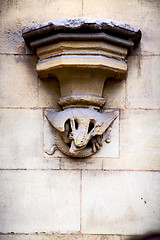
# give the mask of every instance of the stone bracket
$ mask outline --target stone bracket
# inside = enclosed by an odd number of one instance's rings
[[[117,111],[111,111],[106,113],[102,110],[105,101],[102,95],[103,91],[104,83],[107,78],[113,78],[117,80],[121,80],[126,77],[127,69],[127,57],[135,46],[139,43],[141,36],[140,30],[129,25],[106,19],[97,19],[75,18],[73,19],[59,19],[25,28],[22,35],[28,47],[38,55],[38,62],[36,67],[39,77],[43,79],[54,77],[58,78],[60,84],[61,94],[58,103],[61,107],[63,111],[57,112],[46,110],[45,114],[48,120],[55,129],[55,139],[56,145],[51,146],[51,150],[47,151],[49,155],[54,153],[56,148],[60,149],[63,153],[71,157],[87,157],[98,151],[102,146],[104,141],[110,143],[109,134],[111,130],[110,126],[117,117]]]

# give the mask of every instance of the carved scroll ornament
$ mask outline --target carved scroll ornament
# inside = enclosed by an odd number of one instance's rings
[[[109,134],[111,130],[111,126],[118,115],[116,110],[105,112],[103,108],[105,101],[102,96],[104,83],[107,78],[113,78],[117,80],[121,80],[125,77],[127,70],[127,57],[135,46],[139,43],[141,36],[140,30],[131,26],[106,19],[92,19],[79,18],[75,19],[60,19],[51,21],[47,23],[32,26],[28,27],[23,30],[23,37],[28,47],[32,49],[38,56],[37,71],[40,78],[57,77],[60,83],[61,97],[58,102],[63,111],[56,112],[52,110],[46,110],[45,115],[50,123],[55,128],[55,143],[47,153],[52,155],[57,148],[67,155],[80,158],[90,156],[99,150],[102,146],[104,142],[110,143]]]

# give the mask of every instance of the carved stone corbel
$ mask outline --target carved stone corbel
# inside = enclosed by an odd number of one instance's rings
[[[106,19],[94,19],[79,18],[75,19],[59,19],[25,28],[23,31],[23,37],[28,47],[38,55],[38,62],[36,67],[39,77],[42,79],[50,77],[57,77],[60,83],[61,95],[58,102],[63,111],[57,112],[50,110],[45,110],[45,115],[55,130],[55,141],[56,145],[47,154],[53,154],[55,149],[57,148],[67,155],[80,158],[90,156],[102,147],[104,141],[110,142],[109,137],[110,127],[117,116],[117,111],[103,112],[103,105],[106,103],[102,95],[104,83],[107,78],[113,78],[117,80],[121,80],[125,77],[127,70],[127,57],[135,46],[139,43],[141,36],[140,30],[125,24]]]

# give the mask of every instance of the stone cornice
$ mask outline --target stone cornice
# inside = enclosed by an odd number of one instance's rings
[[[69,19],[57,19],[40,24],[36,24],[32,26],[24,28],[22,34],[28,47],[32,47],[33,44],[35,49],[37,40],[38,47],[44,45],[45,45],[46,40],[53,42],[60,40],[64,40],[65,38],[69,39],[69,38],[74,40],[79,39],[84,40],[90,39],[97,40],[102,40],[115,43],[116,40],[121,42],[126,40],[130,41],[130,43],[126,41],[126,44],[133,44],[135,47],[139,42],[141,38],[141,32],[138,28],[130,26],[130,25],[107,19],[82,18],[73,18]],[[86,35],[86,39],[85,36],[79,35],[75,36],[74,33],[80,33],[78,34],[86,33],[91,35]],[[73,35],[68,36],[69,33],[73,33]],[[65,33],[63,34],[60,35],[59,33]],[[102,34],[96,34],[98,33],[104,33]]]

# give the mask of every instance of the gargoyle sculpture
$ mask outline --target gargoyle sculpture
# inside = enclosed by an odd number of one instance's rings
[[[45,114],[47,118],[54,128],[56,132],[55,137],[56,146],[65,154],[71,156],[82,157],[86,157],[93,154],[102,147],[104,141],[109,140],[105,136],[107,131],[109,127],[118,115],[116,111],[109,112],[103,113],[98,112],[92,109],[78,108],[73,108],[71,109],[67,109],[59,112],[55,112],[50,110],[45,110]]]

